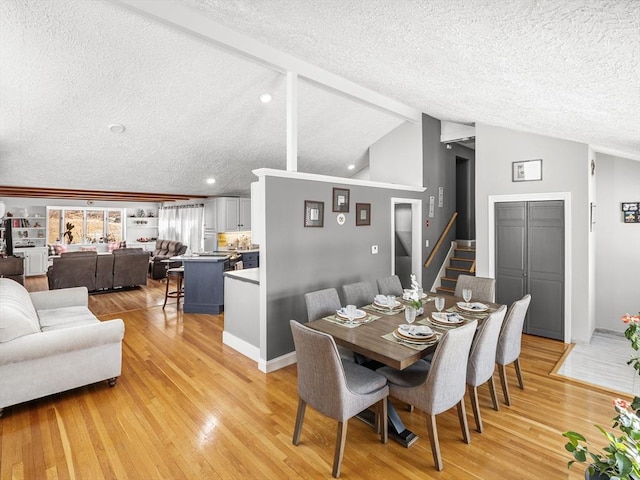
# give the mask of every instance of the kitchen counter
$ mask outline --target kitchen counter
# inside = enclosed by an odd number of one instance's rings
[[[258,285],[260,284],[259,277],[259,268],[249,268],[251,269],[235,270],[229,271],[224,273],[224,277],[228,277],[245,282],[252,283]]]
[[[183,255],[170,258],[172,260],[181,261],[184,266],[184,299],[183,312],[188,313],[203,313],[218,314],[224,312],[224,281],[223,277],[225,262],[229,259],[229,255]]]

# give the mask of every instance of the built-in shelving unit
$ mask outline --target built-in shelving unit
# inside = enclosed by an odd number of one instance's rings
[[[127,216],[126,221],[126,227],[125,236],[128,247],[141,248],[150,251],[154,249],[156,241],[158,237],[158,214],[157,210],[153,209],[128,208],[126,211]]]

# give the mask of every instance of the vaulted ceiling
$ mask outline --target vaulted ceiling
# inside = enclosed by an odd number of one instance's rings
[[[210,195],[248,193],[252,168],[286,168],[286,74],[178,28],[127,9],[138,0],[3,0],[0,4],[0,185]],[[147,4],[175,4],[193,17],[211,20],[434,117],[461,123],[486,123],[590,144],[600,151],[640,159],[640,2],[629,0],[321,0],[152,0]],[[402,118],[302,79],[299,85],[298,170],[344,177],[368,165],[367,147],[403,122]],[[274,99],[266,105],[257,98],[268,91]],[[122,124],[126,130],[118,134],[109,130],[111,124]],[[217,180],[212,186],[203,181],[211,176]]]

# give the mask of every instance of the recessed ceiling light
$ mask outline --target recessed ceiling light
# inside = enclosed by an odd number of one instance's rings
[[[205,181],[209,184],[214,184],[216,180],[213,178],[209,178]]]
[[[264,103],[269,103],[272,99],[272,98],[271,94],[267,93],[264,93],[259,96],[260,101]]]
[[[353,170],[355,167],[355,165],[353,164],[348,165],[348,170]]]
[[[120,134],[124,132],[125,130],[125,126],[121,124],[110,124],[108,127],[111,132],[116,134]]]

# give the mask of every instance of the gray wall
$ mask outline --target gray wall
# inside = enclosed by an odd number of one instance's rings
[[[606,155],[598,154],[596,159],[597,199],[595,213],[595,229],[597,236],[596,275],[596,327],[621,332],[627,327],[620,320],[621,315],[628,313],[635,314],[640,312],[640,223],[626,224],[622,221],[621,202],[640,202],[640,162]]]
[[[488,199],[489,195],[503,195],[570,192],[572,205],[571,216],[571,247],[572,262],[567,278],[572,281],[571,330],[572,341],[584,342],[590,339],[594,326],[591,321],[594,312],[589,309],[590,278],[589,225],[589,150],[587,145],[483,124],[476,124],[476,197],[477,275],[486,276],[489,270],[488,232],[489,224]],[[543,181],[512,182],[511,170],[513,161],[543,159]]]
[[[391,197],[419,198],[420,193],[275,177],[266,177],[265,190],[266,220],[265,234],[268,253],[261,261],[266,268],[268,277],[266,288],[266,326],[267,344],[266,361],[294,351],[289,324],[290,318],[306,322],[307,316],[303,295],[307,292],[363,280],[370,281],[374,287],[376,279],[390,274],[392,249],[391,240]],[[332,187],[341,187],[350,189],[350,211],[346,214],[346,223],[341,226],[336,222],[337,213],[332,212]],[[303,226],[305,200],[324,201],[324,228],[312,228]],[[371,203],[371,226],[355,226],[355,202],[362,203]],[[377,255],[371,255],[371,245],[378,245],[379,251]]]
[[[427,187],[423,209],[423,238],[422,245],[425,246],[425,240],[429,240],[429,247],[424,249],[423,264],[436,244],[438,239],[456,208],[455,201],[456,168],[454,150],[447,150],[445,145],[440,142],[441,126],[441,121],[423,114],[423,142],[424,170],[423,185]],[[448,252],[451,242],[456,239],[455,223],[429,267],[423,269],[422,285],[429,289],[434,282]],[[444,187],[444,198],[443,207],[438,207],[438,190],[440,186]],[[434,217],[429,217],[429,196],[435,196]],[[429,226],[425,227],[428,219]]]

